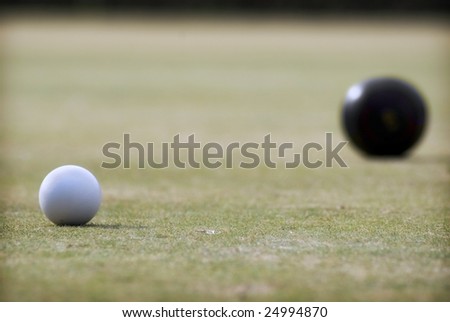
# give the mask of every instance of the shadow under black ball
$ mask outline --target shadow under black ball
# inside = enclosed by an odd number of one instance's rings
[[[368,155],[379,156],[400,156],[405,154],[410,148],[414,146],[423,134],[426,123],[427,115],[425,102],[416,89],[406,82],[395,78],[372,78],[354,85],[348,90],[343,107],[343,125],[350,141]]]

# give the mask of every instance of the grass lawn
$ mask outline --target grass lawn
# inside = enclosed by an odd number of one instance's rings
[[[436,21],[350,20],[251,20],[150,18],[136,21],[125,19],[40,19],[6,18],[0,24],[1,106],[0,300],[7,301],[450,301],[450,129],[449,26]],[[412,82],[423,93],[429,106],[430,118],[425,137],[407,159],[367,159],[347,145],[341,154],[350,168],[289,169],[260,167],[249,169],[137,169],[135,157],[131,169],[102,169],[102,146],[109,141],[121,141],[123,133],[129,133],[135,142],[171,142],[178,132],[184,138],[193,133],[200,142],[261,142],[269,132],[275,142],[293,142],[297,148],[310,141],[324,144],[325,132],[333,132],[335,142],[345,140],[339,121],[341,103],[348,87],[364,78],[381,75],[398,76]],[[62,164],[77,164],[92,170],[103,188],[103,204],[97,216],[85,227],[55,227],[40,211],[37,197],[40,184],[47,173]]]

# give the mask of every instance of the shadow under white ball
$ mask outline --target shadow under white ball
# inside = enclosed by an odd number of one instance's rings
[[[101,204],[102,194],[100,186],[97,180],[93,174],[87,170],[81,167],[73,165],[66,165],[57,168],[50,172],[44,179],[40,187],[39,194],[39,202],[41,209],[49,220],[58,225],[83,225],[90,221],[96,214]]]

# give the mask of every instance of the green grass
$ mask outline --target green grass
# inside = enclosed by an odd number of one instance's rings
[[[449,27],[435,22],[377,22],[309,21],[173,20],[151,19],[139,22],[100,20],[33,20],[5,19],[2,23],[2,109],[0,253],[1,266],[0,299],[4,301],[408,301],[450,301],[450,202],[449,93]],[[130,133],[135,142],[169,142],[178,132],[185,136],[194,133],[201,142],[261,141],[268,132],[277,143],[288,141],[300,146],[309,141],[324,143],[325,132],[334,132],[336,141],[344,138],[338,121],[340,104],[348,86],[364,78],[380,75],[397,75],[413,82],[426,96],[431,116],[426,136],[408,159],[366,159],[347,146],[343,153],[349,169],[268,169],[263,166],[253,170],[225,169],[106,170],[101,168],[101,147],[108,141],[120,141],[123,133]],[[43,177],[54,168],[67,162],[87,167],[99,178],[105,199],[97,216],[86,227],[57,227],[50,223],[39,210],[37,195]]]

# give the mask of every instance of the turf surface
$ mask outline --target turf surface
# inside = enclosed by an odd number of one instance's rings
[[[2,108],[1,183],[1,301],[256,301],[450,301],[449,232],[450,207],[449,85],[449,27],[435,21],[338,21],[174,19],[150,18],[146,21],[111,19],[7,19],[1,23]],[[291,169],[259,167],[253,170],[231,169],[136,169],[101,169],[103,144],[120,140],[125,132],[138,142],[170,142],[178,132],[184,137],[193,133],[202,143],[216,141],[220,143],[261,141],[268,132],[276,142],[293,142],[297,147],[311,141],[323,144],[326,132],[333,132],[335,141],[344,140],[339,122],[339,109],[347,87],[364,78],[383,75],[399,76],[414,83],[424,93],[432,115],[426,135],[408,159],[366,159],[347,145],[342,154],[350,168]],[[62,164],[79,164],[91,170],[101,182],[104,196],[101,211],[86,227],[55,227],[40,213],[37,197],[40,182],[49,171]]]

